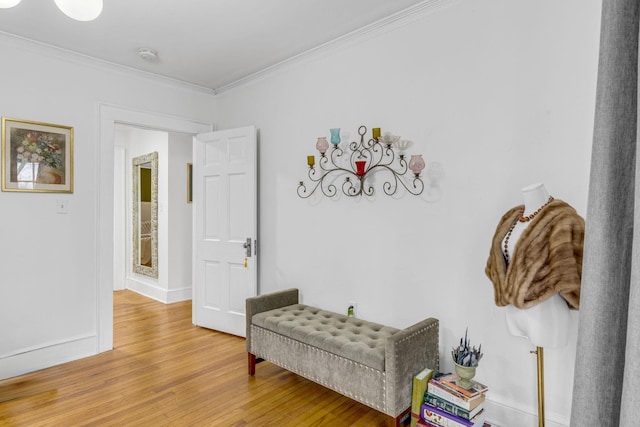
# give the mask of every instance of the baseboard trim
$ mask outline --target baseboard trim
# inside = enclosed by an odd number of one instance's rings
[[[492,398],[488,395],[484,404],[487,415],[486,420],[493,427],[511,427],[515,426],[522,427],[538,427],[538,420],[537,407],[533,409],[536,411],[531,413],[531,410],[513,402],[499,401],[499,397]],[[569,419],[558,414],[550,413],[545,413],[545,427],[569,427]]]
[[[192,299],[192,291],[191,287],[187,287],[169,290],[160,288],[152,284],[136,280],[132,278],[127,278],[127,289],[135,292],[160,302],[168,304]]]
[[[167,292],[167,303],[172,303],[190,300],[192,299],[192,287],[185,287],[184,288],[172,289]]]
[[[72,361],[97,354],[97,335],[89,335],[91,336],[78,337],[62,342],[48,345],[39,348],[22,351],[16,354],[4,357],[0,359],[0,380],[10,378]]]

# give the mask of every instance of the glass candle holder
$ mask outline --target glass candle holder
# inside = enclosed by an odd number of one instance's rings
[[[414,176],[419,176],[421,172],[424,168],[425,167],[425,163],[422,157],[423,156],[419,154],[417,155],[412,155],[408,166],[411,171],[416,175]]]
[[[330,129],[330,141],[334,146],[335,148],[341,142],[340,133],[340,128],[334,128]]]
[[[318,137],[316,144],[316,147],[318,151],[319,151],[321,155],[324,155],[329,145],[328,141],[327,141],[326,137]]]

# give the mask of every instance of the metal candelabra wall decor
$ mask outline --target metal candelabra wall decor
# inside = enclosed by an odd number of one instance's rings
[[[381,137],[380,128],[372,128],[372,138],[365,141],[366,126],[362,125],[357,129],[361,140],[348,143],[348,153],[338,146],[341,141],[339,128],[330,129],[331,136],[330,140],[333,147],[328,154],[329,143],[325,137],[319,137],[316,146],[320,154],[319,168],[316,169],[315,155],[308,156],[307,161],[309,167],[308,176],[313,185],[308,190],[304,181],[300,181],[297,190],[298,196],[302,198],[308,198],[319,189],[327,197],[333,197],[339,194],[335,181],[344,175],[341,189],[343,194],[350,197],[363,195],[372,196],[375,192],[374,187],[367,182],[367,178],[380,171],[384,182],[382,186],[384,193],[390,196],[395,194],[400,186],[404,187],[407,192],[414,195],[420,195],[425,188],[420,174],[426,165],[421,155],[412,155],[408,163],[403,153],[396,154],[393,147],[407,148],[411,141],[401,141],[399,136],[387,134]],[[413,175],[407,176],[409,169]]]

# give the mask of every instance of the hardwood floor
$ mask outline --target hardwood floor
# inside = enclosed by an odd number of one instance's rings
[[[247,376],[247,358],[244,339],[191,325],[191,301],[167,305],[151,300],[129,291],[119,291],[114,293],[114,350],[94,356],[0,382],[0,426],[311,426],[386,426],[388,419],[385,415],[267,362],[258,364],[255,377]]]

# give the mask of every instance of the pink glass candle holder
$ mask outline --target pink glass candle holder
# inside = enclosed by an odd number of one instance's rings
[[[414,173],[417,178],[425,167],[425,163],[422,157],[423,156],[419,154],[417,155],[412,155],[408,166],[410,170]]]
[[[323,157],[326,151],[329,146],[329,144],[326,138],[327,137],[318,137],[316,144],[316,148],[320,153]]]

